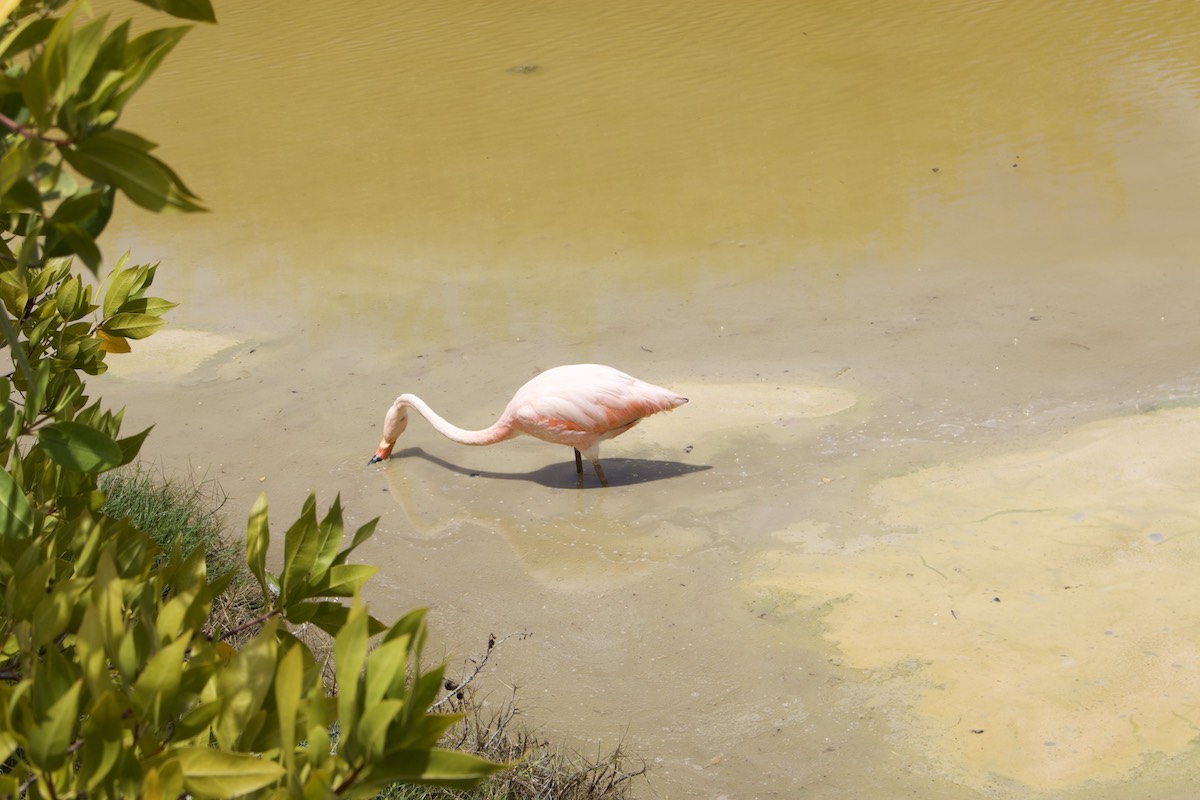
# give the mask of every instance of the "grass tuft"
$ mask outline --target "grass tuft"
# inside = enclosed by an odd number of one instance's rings
[[[210,580],[232,571],[236,573],[229,587],[214,599],[206,631],[210,632],[228,630],[257,615],[262,607],[261,592],[246,563],[243,543],[226,536],[223,509],[227,497],[214,479],[197,483],[170,478],[161,472],[139,463],[108,473],[101,478],[100,489],[107,495],[103,511],[112,517],[125,519],[148,535],[168,552],[178,538],[182,553],[186,557],[199,547],[205,548],[206,571]],[[238,647],[241,638],[229,642]],[[253,633],[248,631],[243,638],[249,638]]]
[[[126,519],[134,526],[150,535],[163,548],[169,550],[178,538],[185,558],[200,546],[206,548],[207,571],[211,577],[217,577],[235,568],[242,557],[240,545],[226,541],[224,535],[225,519],[221,511],[227,498],[216,482],[211,480],[196,483],[173,479],[143,464],[137,464],[103,475],[99,488],[107,495],[103,511],[113,517]]]

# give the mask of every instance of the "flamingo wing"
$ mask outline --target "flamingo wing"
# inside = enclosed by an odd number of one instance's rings
[[[646,416],[678,406],[687,400],[672,392],[641,381],[615,369],[599,365],[574,365],[549,370],[533,379],[518,391],[509,408],[515,422],[528,434],[544,440],[570,445],[582,450],[589,449],[594,442],[615,436],[629,429]]]

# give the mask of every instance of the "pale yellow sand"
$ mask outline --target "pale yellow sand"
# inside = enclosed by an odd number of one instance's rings
[[[205,363],[242,344],[239,340],[219,333],[205,331],[164,328],[147,339],[130,342],[132,352],[124,354],[110,354],[106,360],[110,373],[122,378],[138,381],[158,381],[179,379],[192,375]]]
[[[969,785],[982,789],[996,776],[1018,779],[1032,787],[1065,787],[1079,781],[1126,777],[1150,756],[1180,754],[1200,734],[1200,632],[1195,605],[1200,557],[1200,409],[1179,409],[1089,424],[1038,449],[926,469],[882,482],[873,495],[896,534],[860,550],[817,554],[782,550],[764,555],[752,569],[753,589],[797,610],[824,609],[824,635],[837,647],[848,666],[869,670],[895,694],[888,702],[912,752]]]

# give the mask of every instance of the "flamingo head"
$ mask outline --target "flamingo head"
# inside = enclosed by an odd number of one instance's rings
[[[407,407],[396,402],[389,410],[385,418],[383,437],[375,453],[369,463],[374,464],[389,458],[396,441],[406,428],[408,420]]]

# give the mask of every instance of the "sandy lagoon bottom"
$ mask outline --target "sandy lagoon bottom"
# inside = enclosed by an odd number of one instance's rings
[[[309,487],[335,484],[356,519],[384,518],[362,560],[382,565],[371,601],[384,615],[427,603],[436,635],[452,664],[464,663],[491,632],[532,631],[529,643],[509,644],[488,673],[499,698],[515,683],[533,725],[585,751],[623,744],[650,762],[652,781],[640,794],[656,797],[846,797],[1194,797],[1200,725],[1200,631],[1194,608],[1200,537],[1200,409],[1178,407],[1103,419],[1047,434],[1019,450],[970,453],[931,467],[847,475],[844,462],[806,477],[797,502],[788,501],[794,466],[876,411],[835,381],[668,383],[693,398],[686,410],[650,421],[608,449],[609,491],[575,491],[573,464],[557,449],[529,441],[480,450],[454,447],[415,422],[385,466],[366,467],[380,410],[377,397],[363,397],[328,421],[310,444],[336,453],[336,465],[284,455],[278,470],[263,467],[264,421],[287,412],[261,400],[287,386],[287,357],[253,363],[259,348],[204,334],[163,337],[166,359],[147,346],[142,362],[119,366],[104,395],[162,420],[149,457],[176,461],[180,453],[226,486],[235,519],[262,486],[271,494],[276,523]],[[206,444],[241,407],[246,453]],[[190,410],[178,414],[181,390]]]

